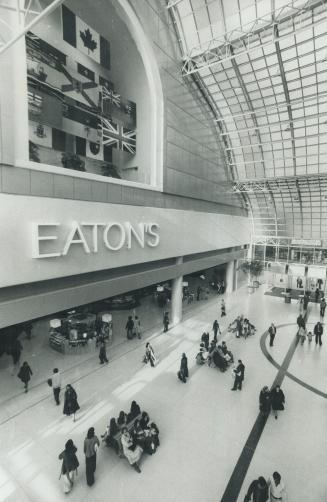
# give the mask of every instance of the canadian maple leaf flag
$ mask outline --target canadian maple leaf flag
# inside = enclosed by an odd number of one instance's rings
[[[62,9],[63,39],[81,52],[85,54],[101,65],[110,70],[110,47],[109,42],[100,35],[91,27],[66,7],[63,4]]]

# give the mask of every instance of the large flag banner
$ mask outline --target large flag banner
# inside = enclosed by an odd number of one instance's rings
[[[113,122],[107,119],[102,117],[100,127],[100,131],[102,135],[102,140],[104,145],[116,148],[129,153],[133,155],[136,153],[136,130],[130,130],[125,128],[121,125]]]
[[[75,47],[81,52],[85,54],[104,67],[110,69],[110,43],[100,35],[86,23],[66,7],[63,4],[62,8],[63,38],[66,42]]]

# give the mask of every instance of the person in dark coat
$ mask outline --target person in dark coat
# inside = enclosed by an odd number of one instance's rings
[[[269,494],[269,490],[268,485],[264,477],[260,476],[260,477],[252,482],[249,487],[246,495],[244,499],[244,502],[251,502],[249,501],[258,502],[265,502],[268,500]]]
[[[271,348],[273,345],[275,336],[277,331],[275,326],[272,322],[268,330],[268,331],[270,338],[270,342],[269,344]]]
[[[305,328],[305,321],[302,315],[300,314],[297,319],[297,323],[299,329],[301,327]]]
[[[238,364],[234,371],[235,375],[234,384],[232,389],[230,390],[241,390],[242,388],[242,382],[244,381],[244,377],[245,367],[241,360],[238,360]]]
[[[307,309],[310,297],[310,292],[305,292],[305,294],[303,300],[303,308],[305,312]]]
[[[271,405],[275,415],[275,419],[279,418],[278,417],[278,411],[284,410],[285,396],[283,392],[280,388],[281,387],[277,385],[272,389],[270,393],[271,399]]]
[[[84,441],[84,450],[86,466],[86,478],[88,486],[92,486],[95,480],[94,478],[94,474],[96,470],[96,454],[100,444],[99,440],[95,434],[94,428],[92,426],[88,431],[86,437]]]
[[[315,300],[317,304],[319,301],[320,292],[318,288],[316,288],[315,293]]]
[[[314,328],[315,342],[316,344],[320,343],[319,344],[321,347],[322,343],[321,337],[323,333],[323,327],[320,321],[318,322],[317,322]]]
[[[221,303],[221,317],[226,316],[226,307],[225,302],[222,298]]]
[[[320,302],[320,316],[323,317],[324,317],[325,313],[326,305],[326,301],[324,297],[323,297]]]
[[[65,393],[64,398],[64,403],[63,414],[69,416],[73,413],[73,418],[75,422],[75,417],[76,411],[80,409],[80,407],[77,400],[77,394],[73,387],[69,384],[67,384]]]
[[[128,319],[125,327],[127,334],[127,339],[132,339],[134,335],[133,331],[134,329],[134,322],[132,318],[132,316],[128,316]]]
[[[14,365],[19,364],[20,359],[22,350],[23,348],[21,343],[19,339],[17,337],[13,343],[11,350],[11,354],[13,361],[13,363]]]
[[[216,343],[217,341],[218,331],[221,335],[221,332],[218,321],[216,319],[213,324],[214,339]]]
[[[100,364],[108,363],[108,360],[106,352],[106,346],[105,341],[101,341],[100,343],[100,347],[99,354]]]
[[[207,352],[209,349],[209,341],[210,337],[209,333],[204,332],[201,337],[201,342],[203,342],[206,350]]]
[[[17,376],[24,384],[25,393],[29,392],[28,391],[28,384],[33,373],[30,367],[26,361],[25,361],[21,367],[17,375]]]
[[[188,362],[185,353],[183,353],[182,356],[181,360],[179,373],[178,376],[180,380],[184,383],[186,383],[186,379],[187,379],[189,375],[188,368]]]
[[[132,400],[130,411],[128,415],[127,416],[127,423],[131,421],[141,414],[141,410],[140,407],[135,400],[133,402]]]
[[[113,447],[116,453],[119,454],[120,449],[119,442],[114,436],[120,432],[120,430],[119,426],[118,426],[115,418],[111,418],[110,421],[109,425],[107,426],[105,434],[101,436],[104,442],[105,442],[108,447]]]
[[[169,327],[169,317],[168,312],[166,312],[164,313],[163,322],[164,328],[164,332],[167,332]]]
[[[271,410],[271,397],[269,389],[267,386],[264,386],[262,390],[260,391],[259,400],[259,408],[261,412],[265,415],[269,415],[269,414]]]
[[[79,465],[79,462],[76,455],[77,448],[76,447],[70,438],[65,444],[65,448],[60,454],[58,458],[62,460],[61,475],[63,478],[63,487],[64,493],[69,493],[73,487],[75,474],[77,473],[77,469]]]

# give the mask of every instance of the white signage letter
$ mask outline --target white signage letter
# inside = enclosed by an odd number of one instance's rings
[[[109,223],[105,228],[103,234],[103,238],[105,246],[109,249],[115,251],[121,249],[124,244],[126,236],[125,230],[122,224],[118,223]],[[117,227],[119,230],[121,234],[120,240],[116,246],[113,245],[109,243],[108,236],[110,229],[114,227]]]
[[[84,249],[85,253],[89,254],[90,250],[79,224],[76,222],[74,222],[70,231],[67,238],[62,254],[65,256],[68,252],[72,244],[82,244]],[[75,239],[74,240],[75,234],[77,234],[77,238]]]
[[[54,241],[58,239],[58,236],[54,235],[50,235],[42,236],[39,235],[39,229],[43,227],[57,227],[61,225],[58,223],[33,223],[33,258],[49,258],[61,256],[60,252],[54,253],[40,253],[40,242],[49,241]]]
[[[139,235],[136,230],[132,225],[131,223],[127,222],[125,224],[127,232],[127,248],[131,250],[132,244],[132,235],[133,235],[141,247],[142,248],[144,248],[144,236],[145,238],[144,231],[144,223],[138,223],[138,226],[140,233]]]
[[[155,247],[158,246],[160,239],[159,233],[158,233],[160,228],[158,224],[156,223],[150,223],[149,225],[148,223],[146,230],[149,235],[154,238],[154,241],[152,242],[149,240],[147,240],[147,245],[151,247]]]
[[[93,247],[92,251],[95,253],[99,252],[98,251],[98,227],[102,226],[106,226],[106,224],[104,223],[82,223],[82,226],[88,226],[93,227],[92,230],[92,239]]]

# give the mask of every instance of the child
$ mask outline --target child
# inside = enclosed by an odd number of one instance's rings
[[[308,338],[308,339],[309,344],[312,340],[312,336],[313,336],[311,331],[309,331],[307,336]]]

